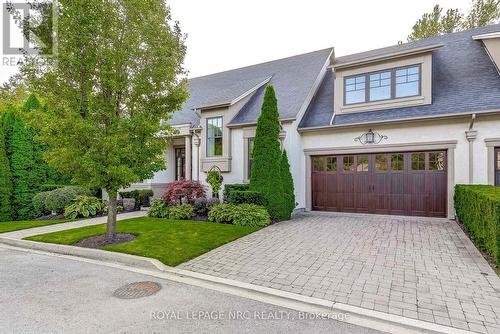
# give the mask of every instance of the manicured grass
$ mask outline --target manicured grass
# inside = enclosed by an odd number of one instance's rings
[[[167,265],[174,266],[207,252],[222,245],[258,230],[260,228],[245,227],[207,222],[191,221],[181,221],[153,218],[134,218],[117,222],[117,232],[137,235],[137,239],[130,242],[103,247],[106,250],[148,257],[155,258]],[[36,241],[60,244],[72,245],[84,238],[95,236],[105,233],[105,225],[103,224],[30,237],[25,239]]]
[[[62,223],[67,222],[72,220],[33,220],[29,221],[16,221],[0,222],[0,233],[4,233],[14,231],[32,228]]]

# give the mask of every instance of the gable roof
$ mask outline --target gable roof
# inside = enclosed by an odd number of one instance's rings
[[[267,81],[274,85],[278,100],[280,117],[284,119],[295,117],[304,103],[320,72],[333,52],[333,48],[326,49],[250,66],[200,77],[188,79],[190,97],[183,105],[182,110],[175,112],[167,123],[172,125],[189,124],[196,126],[199,122],[199,117],[193,109],[229,104],[246,93],[253,89],[258,88],[250,100],[238,113],[230,123],[232,125],[256,122],[260,112],[265,85],[259,88],[259,85]]]
[[[432,52],[433,56],[432,77],[432,104],[426,105],[335,115],[332,125],[337,126],[408,119],[413,118],[438,116],[450,114],[489,110],[500,109],[500,75],[480,41],[472,40],[474,35],[500,31],[500,25],[491,25],[485,27],[439,36],[418,41],[336,58],[333,66],[357,61],[438,44],[443,46]],[[298,128],[320,127],[329,126],[333,115],[334,103],[334,79],[331,75],[325,77],[318,91],[300,124]]]

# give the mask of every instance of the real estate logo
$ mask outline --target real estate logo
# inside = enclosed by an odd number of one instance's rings
[[[35,56],[50,57],[55,55],[56,45],[57,1],[37,1],[17,2],[7,1],[2,4],[2,44],[3,58],[2,65],[10,65],[14,66],[19,63],[20,57],[29,56]]]

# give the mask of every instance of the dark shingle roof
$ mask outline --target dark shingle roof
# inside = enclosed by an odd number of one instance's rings
[[[191,109],[206,106],[228,103],[271,77],[270,83],[274,85],[279,103],[280,118],[294,118],[304,102],[323,66],[332,52],[332,48],[309,53],[286,58],[214,74],[188,80],[190,97],[183,106],[182,110],[174,113],[172,119],[167,122],[173,125],[189,123],[194,126],[198,124],[200,117]],[[259,116],[264,89],[260,88],[251,99],[235,117],[230,124],[235,124],[255,122]]]
[[[335,116],[333,125],[346,125],[358,123],[385,121],[400,119],[441,115],[464,112],[470,112],[500,108],[500,77],[494,64],[483,47],[481,42],[472,40],[472,36],[493,32],[500,31],[500,25],[492,25],[485,27],[431,38],[414,42],[337,58],[333,64],[346,63],[372,57],[435,44],[443,44],[443,47],[433,50],[432,105],[427,105],[347,114]],[[328,126],[333,113],[333,100],[334,96],[333,81],[333,76],[325,76],[322,86],[327,88],[319,90],[300,124],[300,128]]]

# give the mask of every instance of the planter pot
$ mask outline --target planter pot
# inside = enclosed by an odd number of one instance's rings
[[[135,208],[135,198],[124,198],[123,201],[123,209],[126,211],[133,211]]]

